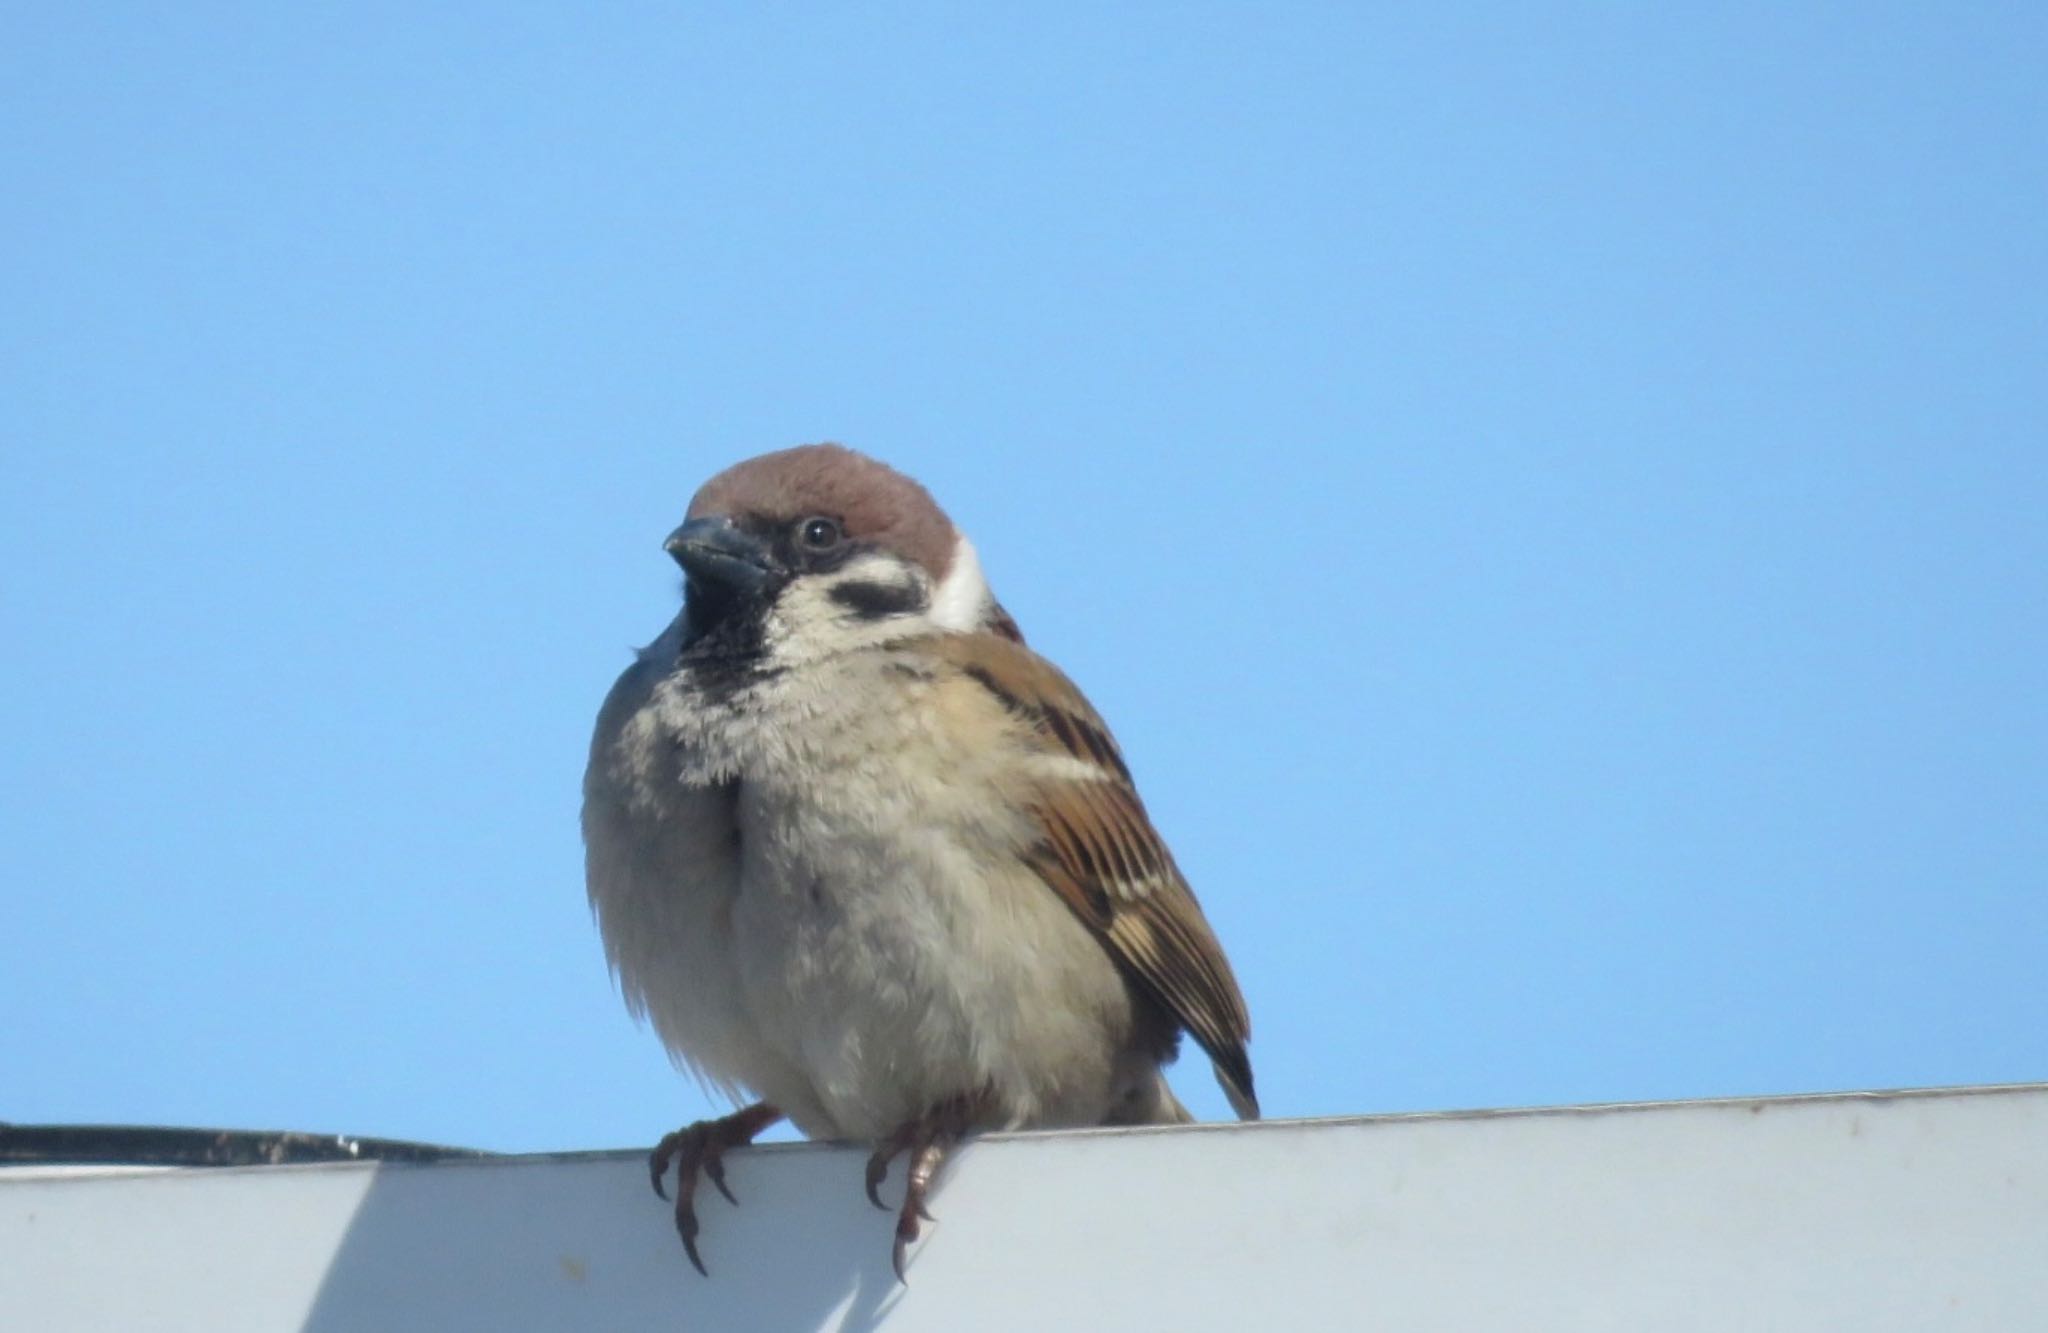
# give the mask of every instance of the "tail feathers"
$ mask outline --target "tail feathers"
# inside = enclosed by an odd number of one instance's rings
[[[1241,1045],[1229,1052],[1230,1059],[1215,1059],[1214,1066],[1216,1080],[1240,1120],[1253,1121],[1260,1119],[1260,1111],[1253,1085],[1252,1073],[1248,1056]]]

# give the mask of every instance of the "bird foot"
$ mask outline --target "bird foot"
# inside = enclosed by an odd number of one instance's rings
[[[898,1128],[878,1145],[867,1163],[865,1184],[868,1198],[878,1208],[889,1211],[879,1196],[879,1187],[887,1175],[890,1162],[899,1156],[908,1155],[905,1197],[897,1213],[891,1261],[899,1281],[905,1281],[905,1263],[908,1247],[920,1237],[920,1223],[934,1220],[925,1203],[947,1153],[972,1129],[987,1105],[986,1093],[966,1094],[945,1100],[924,1114]]]
[[[696,1241],[700,1229],[693,1202],[700,1178],[706,1178],[734,1205],[738,1202],[727,1185],[722,1158],[727,1151],[750,1143],[757,1135],[784,1117],[781,1111],[765,1103],[758,1103],[721,1118],[697,1122],[664,1136],[649,1156],[650,1176],[655,1193],[666,1200],[664,1178],[672,1161],[678,1168],[674,1210],[675,1225],[687,1256],[699,1273],[709,1277],[698,1251]]]

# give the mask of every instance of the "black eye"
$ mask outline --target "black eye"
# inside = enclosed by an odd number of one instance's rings
[[[803,520],[798,531],[798,541],[805,549],[815,552],[829,551],[841,543],[844,537],[843,529],[838,521],[828,517],[818,516]]]

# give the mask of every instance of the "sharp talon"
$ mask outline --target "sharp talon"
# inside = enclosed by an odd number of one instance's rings
[[[887,1174],[887,1160],[878,1153],[868,1163],[866,1174],[866,1193],[869,1200],[877,1209],[885,1212],[890,1211],[880,1198],[878,1191]]]
[[[694,1240],[684,1237],[683,1244],[687,1258],[692,1265],[703,1277],[708,1278],[708,1270],[700,1257]]]
[[[892,1249],[892,1266],[900,1284],[907,1287],[907,1278],[905,1270],[905,1263],[908,1241],[899,1233],[894,1242]]]
[[[677,1131],[664,1136],[649,1155],[649,1169],[650,1179],[654,1192],[665,1201],[668,1197],[664,1180],[669,1164],[673,1160],[678,1143],[682,1137],[682,1131]]]
[[[905,1267],[908,1250],[921,1234],[917,1216],[911,1209],[909,1202],[899,1215],[892,1250],[892,1265],[900,1284],[907,1286]]]
[[[717,1156],[709,1156],[703,1164],[703,1172],[711,1181],[718,1190],[732,1205],[737,1206],[738,1201],[726,1183],[724,1166]]]
[[[926,1208],[924,1200],[920,1197],[915,1204],[915,1215],[924,1222],[936,1222],[936,1218]]]
[[[679,1189],[679,1195],[675,1213],[675,1225],[687,1257],[700,1274],[708,1278],[708,1272],[697,1249],[696,1239],[700,1229],[688,1196]]]

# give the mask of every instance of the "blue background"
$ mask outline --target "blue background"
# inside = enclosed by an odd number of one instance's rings
[[[976,541],[999,594],[1112,721],[1251,998],[1264,1104],[1276,1116],[2048,1078],[2048,18],[2035,6],[1127,6],[490,6],[8,6],[0,25],[0,850],[0,1119],[290,1126],[524,1149],[640,1144],[711,1107],[612,992],[583,896],[575,808],[590,719],[610,679],[673,612],[678,578],[658,546],[703,477],[748,453],[828,437],[875,452],[927,482]],[[1222,1102],[1193,1059],[1178,1081],[1206,1115]]]

